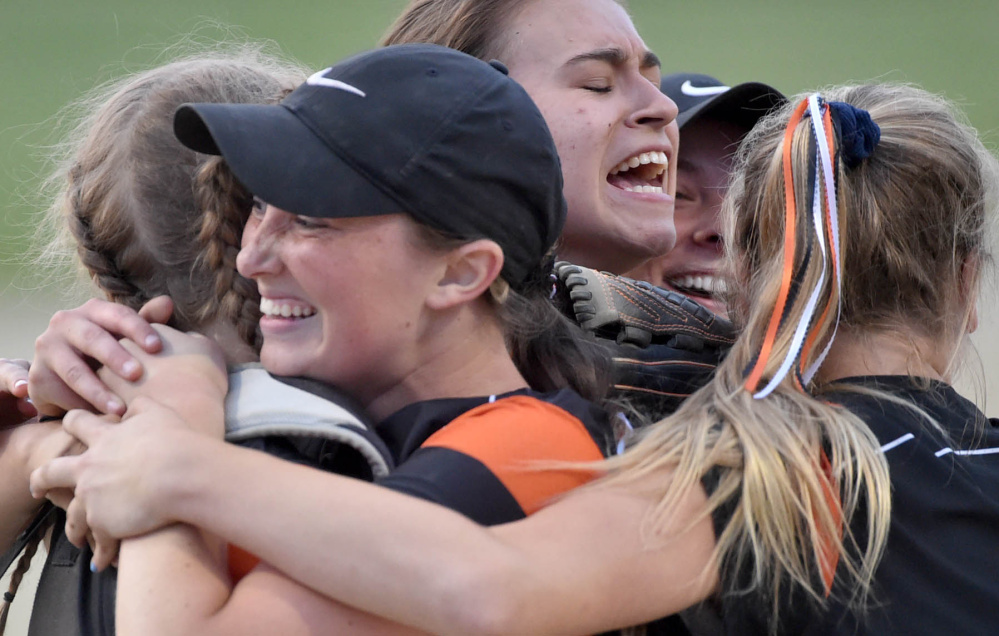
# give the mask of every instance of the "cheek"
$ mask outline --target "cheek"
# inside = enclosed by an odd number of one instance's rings
[[[603,225],[600,220],[600,215],[591,190],[581,185],[577,186],[567,177],[564,186],[564,191],[568,212],[565,223],[563,234],[570,236],[590,236],[604,231]]]
[[[239,273],[246,278],[250,278],[249,258],[250,256],[250,247],[255,238],[256,232],[256,221],[252,216],[244,228],[241,240],[241,246],[236,259],[236,268]]]
[[[607,137],[608,125],[598,121],[598,117],[591,106],[581,106],[564,103],[543,105],[539,104],[539,108],[544,116],[557,148],[565,171],[579,165],[599,159],[602,153],[600,146],[602,138]]]
[[[679,156],[680,148],[680,140],[678,128],[674,119],[666,128],[667,137],[673,149],[673,160],[668,167],[667,172],[667,182],[666,193],[674,197],[677,191],[678,171],[676,158]]]
[[[676,230],[677,242],[678,246],[685,239],[689,239],[694,230],[696,220],[701,213],[697,206],[686,204],[677,204],[674,209],[674,223]]]
[[[552,132],[561,162],[563,177],[563,189],[570,213],[569,223],[573,224],[578,222],[580,216],[590,215],[605,179],[602,166],[606,145],[594,135],[591,127],[581,125],[577,119],[565,125],[552,127]]]

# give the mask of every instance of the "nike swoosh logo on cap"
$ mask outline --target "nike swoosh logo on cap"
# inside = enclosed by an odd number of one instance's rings
[[[729,86],[721,86],[699,87],[693,86],[690,80],[686,80],[681,86],[681,92],[685,95],[695,97],[700,97],[716,95],[723,93],[729,90]]]
[[[333,68],[331,66],[312,75],[305,81],[308,85],[329,87],[355,94],[361,97],[366,97],[365,93],[359,89],[351,85],[341,81],[324,77],[325,74]]]

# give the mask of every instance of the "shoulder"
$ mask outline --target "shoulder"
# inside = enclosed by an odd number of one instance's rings
[[[425,439],[419,448],[389,476],[378,481],[382,485],[445,505],[485,525],[512,521],[533,513],[561,494],[592,480],[597,470],[589,465],[603,459],[604,452],[584,421],[592,418],[591,405],[576,394],[560,392],[552,394],[529,393],[509,395],[471,408],[454,417]]]
[[[495,476],[518,502],[525,514],[532,514],[556,496],[580,485],[592,478],[593,471],[553,466],[556,462],[577,463],[597,462],[605,457],[601,447],[583,421],[587,414],[570,412],[566,407],[577,410],[580,405],[570,396],[554,394],[550,395],[516,395],[496,400],[468,411],[428,438],[422,447],[445,449],[473,458]]]
[[[957,393],[953,387],[939,382],[925,381],[904,376],[871,376],[844,380],[841,388],[822,396],[841,405],[866,423],[882,444],[882,450],[886,452],[905,446],[921,446],[934,450],[933,454],[938,457],[954,452],[973,451],[977,454],[990,454],[989,447],[997,446],[996,428],[974,404]]]
[[[334,456],[323,445],[327,442],[338,444],[344,452],[336,453],[335,462],[339,467],[323,468],[366,478],[387,474],[394,463],[390,452],[360,407],[337,389],[313,380],[273,376],[258,365],[245,365],[230,372],[230,389],[225,403],[226,441],[245,445],[256,444],[262,450],[315,466],[320,456]],[[276,451],[273,440],[282,440],[282,444],[295,446],[291,456]]]
[[[530,458],[571,461],[595,461],[604,458],[602,432],[606,419],[587,402],[571,391],[566,390],[550,394],[513,395],[495,400],[472,409],[459,416],[429,437],[423,447],[448,447],[486,459],[502,461],[508,458]]]

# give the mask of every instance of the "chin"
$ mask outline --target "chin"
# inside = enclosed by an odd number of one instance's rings
[[[289,351],[284,351],[275,346],[268,347],[266,341],[261,349],[260,358],[260,362],[266,371],[275,375],[286,376],[300,376],[305,375],[304,365],[302,363],[302,356],[298,355],[292,355]]]
[[[631,247],[636,254],[641,254],[644,259],[649,260],[658,258],[667,254],[675,247],[677,238],[672,222],[665,226],[656,226],[646,227],[644,232],[635,235]]]

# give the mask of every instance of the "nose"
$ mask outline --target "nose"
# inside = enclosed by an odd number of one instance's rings
[[[693,233],[693,241],[701,246],[719,251],[721,251],[723,240],[718,228],[714,226],[701,227]]]
[[[638,127],[644,126],[656,129],[661,129],[674,122],[678,114],[678,108],[675,102],[660,91],[658,87],[644,78],[638,84],[635,94],[635,109],[628,121],[629,126]]]
[[[268,206],[262,215],[251,215],[246,224],[243,231],[241,248],[237,256],[236,263],[238,272],[244,277],[253,279],[276,270],[279,262],[276,252],[277,243],[280,232],[278,215],[273,207]]]
[[[703,212],[698,215],[699,222],[692,235],[692,240],[700,246],[720,252],[723,246],[723,238],[721,232],[721,209],[724,191],[709,190],[703,194],[704,202]]]

